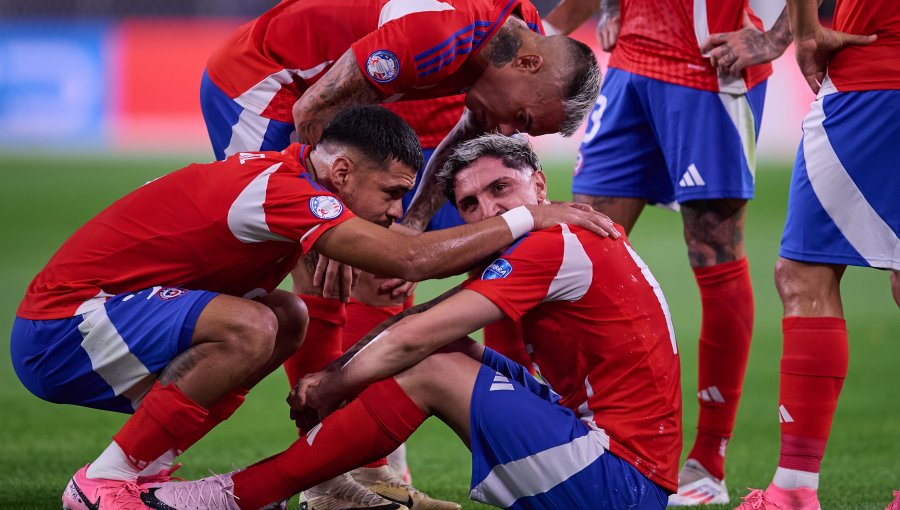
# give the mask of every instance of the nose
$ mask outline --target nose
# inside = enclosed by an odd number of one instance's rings
[[[501,214],[505,212],[496,202],[492,201],[483,201],[479,207],[479,220],[481,220],[494,217]]]
[[[393,221],[399,220],[403,216],[402,201],[400,200],[396,200],[391,202],[386,212],[386,216]]]

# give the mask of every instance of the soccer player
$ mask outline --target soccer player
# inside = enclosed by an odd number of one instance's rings
[[[335,260],[376,273],[415,281],[461,271],[530,230],[570,220],[603,234],[596,224],[612,229],[598,214],[560,205],[522,207],[501,218],[409,238],[384,228],[400,216],[400,197],[410,188],[423,157],[414,133],[404,121],[380,107],[355,107],[339,114],[326,128],[317,148],[296,144],[281,152],[240,153],[222,162],[192,165],[150,182],[111,205],[71,236],[32,282],[17,312],[11,339],[12,363],[22,383],[34,394],[48,401],[133,413],[100,457],[74,474],[63,495],[63,508],[134,508],[143,482],[167,479],[172,460],[236,410],[251,387],[283,362],[300,343],[307,323],[303,305],[295,296],[274,290],[304,252],[314,249]]]
[[[702,305],[697,396],[700,408],[695,439],[679,477],[679,492],[670,499],[670,504],[685,505],[729,502],[725,479],[725,450],[732,434],[749,353],[754,311],[753,294],[743,240],[746,203],[754,195],[755,145],[762,114],[767,77],[772,73],[768,62],[779,56],[791,41],[786,12],[764,33],[745,0],[621,0],[602,0],[597,36],[604,50],[612,52],[599,97],[589,119],[576,163],[573,189],[574,199],[606,212],[629,233],[647,203],[681,210],[689,261],[699,287]],[[547,16],[547,23],[564,33],[578,26],[588,11],[581,4],[596,6],[598,2],[567,0]]]
[[[194,482],[166,484],[143,495],[151,509],[255,509],[361,461],[384,455],[411,434],[432,413],[445,420],[472,450],[472,498],[498,507],[523,509],[626,508],[665,508],[667,493],[674,492],[681,444],[679,362],[675,339],[665,299],[653,275],[625,240],[604,239],[574,226],[562,225],[521,237],[487,267],[458,288],[433,301],[413,308],[414,313],[376,330],[326,371],[309,376],[292,393],[293,414],[308,425],[311,410],[325,417],[345,400],[360,395],[316,426],[283,453],[245,470]],[[474,222],[546,200],[546,181],[527,141],[496,135],[487,135],[461,144],[439,175],[450,198],[467,222]],[[529,350],[547,385],[538,382],[523,367],[464,336],[504,316],[522,319]]]
[[[784,307],[782,354],[778,413],[781,424],[780,458],[772,482],[765,491],[753,490],[739,509],[818,510],[819,474],[837,403],[848,366],[848,334],[841,303],[840,282],[847,265],[891,269],[895,285],[900,265],[900,176],[897,171],[900,105],[900,3],[889,0],[837,0],[832,31],[819,25],[815,0],[788,0],[798,65],[817,97],[803,123],[803,136],[793,171],[786,222],[775,272],[776,286]],[[900,493],[896,493],[893,508],[900,508]]]

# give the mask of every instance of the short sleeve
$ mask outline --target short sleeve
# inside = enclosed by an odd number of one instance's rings
[[[431,87],[441,82],[458,70],[477,46],[484,34],[470,12],[452,9],[437,11],[415,12],[387,22],[352,45],[351,49],[363,73],[385,98],[419,89]]]
[[[266,222],[272,232],[286,237],[293,241],[299,241],[304,252],[308,251],[320,236],[329,229],[355,216],[342,202],[338,197],[311,182],[308,186],[293,186],[291,190],[284,186],[270,184],[265,206]],[[304,182],[303,177],[292,177],[297,181]]]
[[[562,262],[563,250],[562,240],[558,230],[554,234],[547,230],[529,234],[521,239],[484,269],[480,275],[475,276],[463,284],[464,288],[480,293],[495,304],[509,317],[516,320],[546,299],[548,292]]]

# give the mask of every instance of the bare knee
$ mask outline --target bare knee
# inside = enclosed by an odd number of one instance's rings
[[[783,303],[785,316],[829,316],[842,317],[842,310],[839,286],[844,267],[818,264],[809,264],[779,257],[775,269],[775,280],[776,288]]]
[[[247,306],[229,322],[223,330],[223,334],[220,340],[229,351],[246,361],[248,365],[258,366],[266,362],[274,352],[278,330],[278,320],[274,311],[266,306],[255,302],[249,302]]]
[[[626,197],[614,197],[598,196],[579,194],[574,194],[573,199],[575,202],[587,204],[596,210],[608,216],[616,223],[622,226],[629,235],[642,211],[646,204],[646,200],[640,198]]]
[[[277,333],[275,339],[275,350],[282,353],[287,357],[295,352],[301,345],[304,339],[309,320],[308,310],[304,302],[293,293],[277,290],[258,301],[269,307],[275,315],[277,322]]]
[[[900,308],[900,271],[895,270],[891,272],[890,278],[892,294],[896,303]]]

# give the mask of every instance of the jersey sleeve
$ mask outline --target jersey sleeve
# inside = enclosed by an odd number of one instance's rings
[[[483,295],[497,306],[509,317],[516,320],[546,299],[552,282],[562,261],[562,243],[557,230],[556,235],[550,235],[548,231],[533,232],[522,238],[483,270],[481,274],[473,277],[463,284],[464,288],[477,292]]]
[[[451,9],[449,10],[418,12],[405,15],[387,22],[371,33],[353,43],[351,47],[360,69],[385,99],[417,89],[427,88],[439,83],[458,70],[481,41],[484,30],[468,11]]]
[[[273,237],[292,242],[300,242],[304,252],[308,251],[320,236],[329,229],[355,216],[337,197],[301,175],[291,174],[277,174],[269,181],[263,203],[264,224]]]

